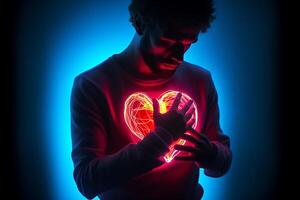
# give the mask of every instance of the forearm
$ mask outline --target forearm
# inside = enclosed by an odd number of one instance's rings
[[[96,158],[92,160],[80,163],[75,169],[74,175],[77,185],[81,193],[88,198],[93,198],[97,195],[120,185],[139,175],[143,174],[164,163],[162,157],[168,150],[168,145],[171,141],[168,139],[168,135],[161,129],[156,129],[155,133],[153,132],[149,133],[143,140],[136,144],[129,144],[115,154],[109,155],[102,158]]]

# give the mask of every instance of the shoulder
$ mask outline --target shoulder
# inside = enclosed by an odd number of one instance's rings
[[[113,62],[112,57],[110,57],[108,58],[102,62],[93,67],[88,70],[81,72],[83,73],[78,74],[76,78],[83,78],[91,81],[95,80],[99,80],[100,79],[108,76],[113,73],[113,72],[115,68],[115,62]]]
[[[93,67],[88,70],[82,72],[76,76],[74,80],[75,82],[80,80],[90,82],[91,84],[98,85],[102,83],[105,83],[105,80],[109,77],[113,76],[115,68],[115,62],[113,62],[112,57],[107,58],[107,59]]]
[[[82,72],[76,76],[73,80],[72,94],[71,97],[72,101],[75,101],[75,99],[81,99],[81,103],[86,101],[82,101],[82,99],[89,99],[89,102],[90,100],[96,98],[100,101],[104,101],[105,97],[105,92],[104,88],[106,87],[107,81],[106,81],[110,76],[111,78],[112,70],[114,70],[114,62],[112,62],[111,57],[110,57],[105,60],[97,65],[87,70]]]

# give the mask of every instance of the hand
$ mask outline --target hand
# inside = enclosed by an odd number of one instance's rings
[[[187,140],[191,142],[196,146],[192,147],[193,146],[176,145],[175,144],[174,149],[187,152],[191,154],[192,155],[186,156],[177,156],[176,155],[175,160],[189,161],[195,161],[201,166],[205,168],[209,168],[210,165],[217,155],[217,150],[216,146],[212,143],[210,141],[203,133],[199,133],[195,130],[193,128],[189,128],[188,131],[192,133],[192,135],[184,134],[180,137],[183,139]]]
[[[179,93],[176,96],[174,101],[170,109],[167,113],[161,114],[159,108],[159,104],[157,100],[156,99],[152,99],[153,107],[153,115],[154,123],[155,127],[161,127],[167,130],[173,136],[173,140],[177,140],[180,136],[184,134],[187,129],[191,127],[194,123],[194,120],[190,120],[195,110],[193,107],[190,112],[187,112],[192,104],[193,102],[192,100],[188,101],[181,110],[178,110],[178,105],[180,104],[180,100],[182,95],[183,94]]]

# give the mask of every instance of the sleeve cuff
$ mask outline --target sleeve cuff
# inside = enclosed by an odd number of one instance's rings
[[[171,143],[173,139],[172,140],[172,135],[168,133],[165,129],[161,128],[156,128],[154,132],[150,132],[147,136],[145,136],[143,140],[138,143],[139,149],[144,153],[142,154],[148,155],[152,157],[158,158],[166,154],[169,150],[169,146]]]
[[[231,152],[227,147],[220,143],[216,141],[213,141],[214,145],[215,144],[217,151],[217,155],[216,157],[211,164],[209,168],[207,168],[204,170],[204,174],[211,177],[219,177],[224,175],[229,169],[231,165],[232,156]]]

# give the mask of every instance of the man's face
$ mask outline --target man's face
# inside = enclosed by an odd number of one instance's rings
[[[192,44],[196,42],[200,31],[200,27],[180,27],[180,28],[171,25],[163,29],[158,25],[148,25],[143,35],[142,34],[140,49],[144,59],[147,65],[157,74],[162,76],[171,74],[175,71],[177,66],[182,63],[184,58],[184,54]]]

